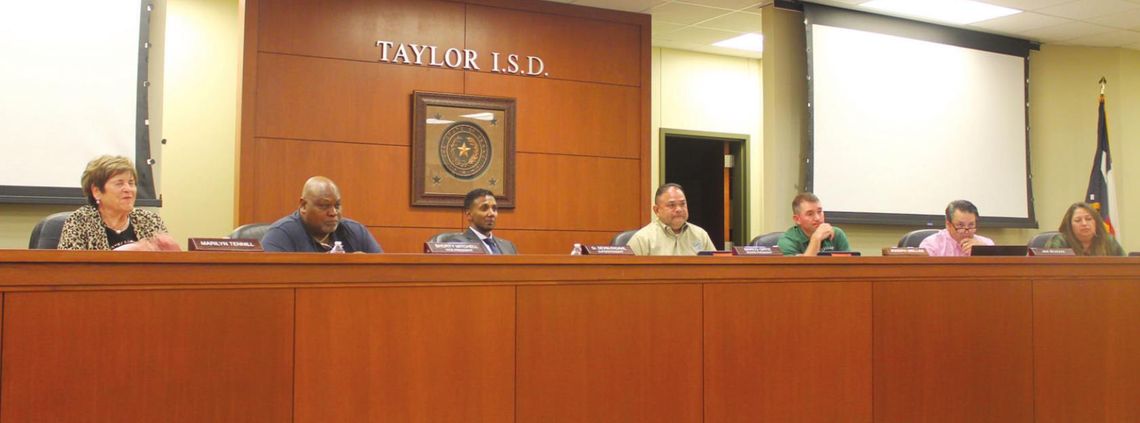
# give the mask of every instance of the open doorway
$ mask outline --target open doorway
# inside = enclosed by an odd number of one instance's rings
[[[705,229],[716,247],[727,250],[734,245],[745,245],[748,231],[746,148],[748,139],[746,135],[661,129],[661,181],[677,183],[684,187],[690,215],[689,221]]]

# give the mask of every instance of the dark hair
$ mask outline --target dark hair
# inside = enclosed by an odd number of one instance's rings
[[[952,221],[952,215],[955,210],[965,213],[972,213],[976,218],[979,214],[977,207],[972,203],[966,200],[954,200],[948,204],[945,210],[946,221]]]
[[[97,202],[92,191],[92,187],[98,187],[102,192],[108,180],[121,173],[127,172],[133,177],[137,179],[137,173],[135,167],[129,159],[123,156],[118,156],[104,155],[90,161],[87,165],[81,177],[81,187],[87,198],[89,204],[93,206],[97,206]]]
[[[1099,212],[1090,205],[1083,202],[1078,202],[1072,204],[1068,209],[1063,218],[1058,230],[1070,248],[1072,248],[1076,255],[1109,255],[1111,251],[1107,232],[1104,221]],[[1095,234],[1088,250],[1085,250],[1082,243],[1077,239],[1072,229],[1072,219],[1075,212],[1078,208],[1083,209],[1087,212],[1094,218]]]
[[[798,215],[800,211],[800,206],[805,202],[819,203],[820,201],[818,197],[812,193],[808,192],[804,192],[795,196],[792,202],[792,210],[794,215]]]
[[[465,197],[463,204],[464,210],[469,210],[477,199],[482,198],[488,196],[494,196],[493,192],[487,189],[481,188],[477,188],[468,192]]]
[[[682,186],[676,183],[665,183],[660,186],[656,191],[654,197],[654,204],[664,194],[671,188],[674,188],[680,192],[684,193]]]

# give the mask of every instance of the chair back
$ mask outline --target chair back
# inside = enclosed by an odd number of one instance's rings
[[[464,237],[464,232],[445,232],[436,235],[430,238],[427,242],[439,243],[456,242],[468,242]]]
[[[1034,236],[1027,244],[1028,248],[1044,248],[1047,242],[1060,233],[1057,231],[1045,231],[1047,232],[1042,232]]]
[[[610,245],[615,246],[626,246],[631,238],[639,229],[635,229],[622,232],[618,234],[611,240]]]
[[[926,238],[933,235],[939,231],[939,229],[920,229],[906,233],[899,241],[897,247],[911,247],[915,248],[919,247],[922,241]]]
[[[271,225],[268,223],[250,223],[238,227],[227,237],[231,239],[254,239],[261,240]]]
[[[36,224],[32,231],[29,241],[29,249],[56,249],[59,243],[63,225],[67,218],[71,215],[72,211],[53,213]]]
[[[756,236],[749,242],[748,246],[757,246],[772,247],[777,245],[780,238],[784,232],[780,232],[771,232]]]

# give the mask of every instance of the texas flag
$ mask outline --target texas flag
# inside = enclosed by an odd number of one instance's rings
[[[1117,233],[1115,223],[1119,221],[1116,211],[1110,204],[1116,204],[1115,190],[1113,181],[1112,164],[1107,132],[1105,110],[1105,99],[1102,93],[1099,98],[1099,111],[1097,135],[1098,144],[1094,159],[1085,201],[1098,211],[1106,224],[1106,230],[1113,235]]]

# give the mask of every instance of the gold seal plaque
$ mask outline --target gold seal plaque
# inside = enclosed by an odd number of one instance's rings
[[[514,157],[515,99],[424,92],[415,92],[413,96],[412,183],[412,206],[461,206],[465,193],[475,188],[485,188],[495,192],[499,208],[509,208],[514,206]]]
[[[491,162],[492,148],[488,135],[477,125],[467,122],[454,122],[444,131],[439,144],[439,153],[442,166],[448,173],[457,178],[467,180],[474,179],[487,170]]]

